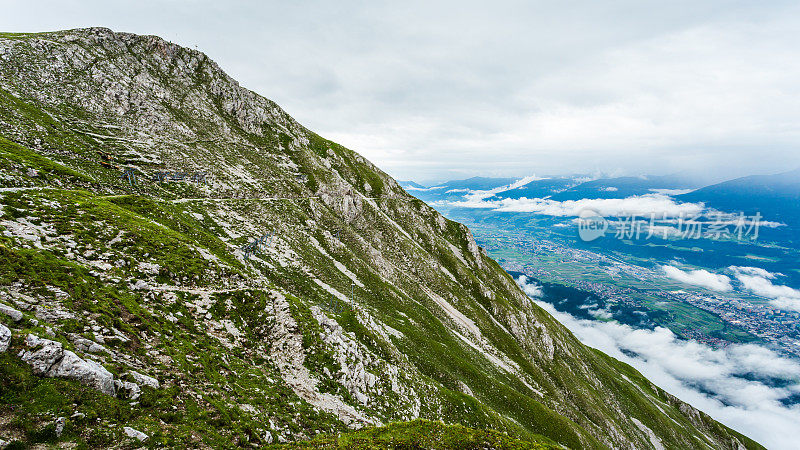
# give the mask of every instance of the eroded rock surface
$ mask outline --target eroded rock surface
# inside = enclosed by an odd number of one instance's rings
[[[6,327],[0,323],[0,352],[5,352],[10,345],[12,335],[10,330]]]
[[[63,349],[63,345],[59,342],[45,339],[29,334],[26,339],[26,345],[32,350],[24,351],[22,355],[22,360],[30,365],[34,373],[41,376],[63,378],[76,380],[103,393],[114,396],[116,392],[113,375],[101,365],[91,360],[84,360],[71,351]]]

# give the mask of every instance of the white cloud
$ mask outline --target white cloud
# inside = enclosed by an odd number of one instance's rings
[[[761,268],[753,267],[747,267],[731,266],[730,268],[744,288],[757,295],[772,299],[771,304],[780,309],[787,310],[800,311],[800,290],[784,285],[776,285],[771,281],[778,276]]]
[[[408,191],[431,191],[436,190],[443,189],[446,187],[444,186],[436,186],[427,188],[423,188],[412,186],[405,186],[402,188]]]
[[[660,194],[671,196],[680,195],[688,193],[694,191],[694,189],[649,189],[649,191]]]
[[[588,312],[594,317],[598,319],[609,320],[613,318],[613,314],[608,311],[602,308],[599,308],[595,309],[589,309]]]
[[[515,212],[528,212],[554,216],[569,216],[578,217],[583,210],[592,210],[605,217],[630,215],[647,216],[654,214],[658,217],[675,217],[680,216],[691,217],[703,211],[705,206],[701,203],[679,203],[665,195],[655,194],[640,195],[619,199],[587,199],[558,201],[544,198],[535,198],[505,199],[494,201],[488,201],[483,197],[478,196],[468,198],[464,201],[452,202],[452,206],[472,208],[489,208],[496,211]]]
[[[732,345],[723,349],[713,349],[697,342],[680,340],[669,329],[642,330],[612,322],[579,320],[568,314],[556,311],[552,305],[537,300],[537,303],[573,332],[582,342],[635,367],[647,378],[674,395],[707,413],[714,418],[754,439],[772,449],[787,450],[796,448],[796,428],[800,420],[800,406],[786,407],[780,402],[799,392],[800,364],[757,345]],[[765,380],[779,379],[784,381],[773,385]]]
[[[465,196],[467,203],[477,203],[481,202],[485,199],[493,196],[497,194],[522,187],[534,181],[549,179],[545,177],[540,177],[535,175],[526,176],[508,185],[501,186],[487,190],[468,190],[468,195]]]
[[[762,268],[755,267],[735,266],[731,266],[730,269],[736,273],[740,274],[760,276],[761,277],[771,279],[775,279],[778,274],[774,274]]]
[[[585,0],[575,3],[443,1],[371,2],[258,2],[197,0],[190,2],[77,1],[5,1],[0,28],[7,31],[42,31],[100,24],[119,30],[160,35],[174,42],[205,51],[243,85],[277,102],[307,127],[361,153],[400,179],[441,179],[488,173],[510,176],[533,172],[550,173],[590,172],[597,169],[668,173],[689,167],[711,169],[731,174],[777,170],[800,163],[798,121],[800,110],[795,94],[800,74],[796,35],[800,19],[796,2],[659,2],[598,2]]]
[[[538,298],[542,296],[543,292],[542,287],[534,282],[529,282],[528,277],[524,275],[520,275],[516,281],[527,295],[533,298]]]
[[[732,291],[731,281],[729,277],[719,274],[715,274],[706,270],[702,269],[688,271],[684,271],[674,266],[666,265],[662,267],[665,273],[668,277],[683,283],[702,287],[721,292]]]
[[[746,288],[758,295],[771,298],[779,298],[783,297],[794,298],[800,298],[800,291],[787,286],[779,285],[775,285],[769,280],[764,277],[739,274],[737,278],[744,286]]]
[[[618,191],[618,188],[616,187],[611,186],[609,187],[605,187],[601,188],[601,191],[610,192],[614,192]]]
[[[777,308],[781,310],[791,311],[795,311],[800,312],[800,299],[793,297],[780,297],[770,301],[770,304]]]
[[[504,188],[500,188],[502,189],[498,192],[502,192],[515,189],[520,188],[534,181],[546,180],[550,178],[546,177],[542,177],[535,175],[526,176],[518,180]]]

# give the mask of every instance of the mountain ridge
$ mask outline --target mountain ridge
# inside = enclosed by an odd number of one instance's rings
[[[480,249],[465,226],[450,221],[404,192],[398,183],[361,156],[304,128],[274,103],[242,87],[203,54],[156,38],[96,28],[27,35],[0,35],[0,162],[3,168],[1,301],[22,314],[19,321],[0,316],[11,333],[9,351],[3,354],[1,403],[20,405],[22,425],[0,429],[30,442],[38,440],[48,417],[69,412],[64,436],[94,447],[132,439],[122,425],[144,432],[151,443],[167,446],[239,446],[308,439],[315,435],[423,417],[506,432],[516,437],[536,439],[538,435],[572,448],[696,446],[761,448],[655,386],[631,368],[579,343],[567,330],[524,295],[512,278]],[[115,380],[114,396],[98,397],[65,376],[33,378],[21,353],[35,359],[60,346],[82,361],[102,366]],[[158,379],[160,388],[138,384],[132,370]],[[43,410],[34,394],[61,387],[63,398],[52,392]],[[29,341],[26,336],[48,336],[53,344]],[[258,244],[252,256],[241,250],[255,240]],[[187,175],[205,173],[202,183]],[[87,417],[107,420],[95,426]]]
[[[767,175],[754,175],[741,177],[704,187],[683,195],[676,197],[678,200],[690,202],[702,202],[717,209],[728,212],[742,212],[749,215],[760,213],[765,220],[783,221],[790,225],[800,218],[800,174],[800,168],[789,171]]]

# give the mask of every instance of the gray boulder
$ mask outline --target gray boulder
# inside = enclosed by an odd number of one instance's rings
[[[0,312],[12,318],[15,322],[19,322],[23,317],[22,312],[7,305],[0,303]]]
[[[126,374],[131,376],[138,385],[143,386],[148,386],[157,389],[161,386],[158,380],[154,378],[140,373],[135,371],[131,371]]]
[[[83,360],[74,353],[70,351],[64,351],[64,355],[61,361],[51,369],[47,376],[64,378],[76,380],[103,393],[113,396],[115,395],[115,387],[113,375],[102,366],[94,361],[88,360]]]
[[[76,380],[103,393],[113,396],[115,395],[115,387],[113,375],[98,363],[80,358],[72,351],[64,350],[61,343],[42,338],[29,334],[26,339],[26,345],[33,350],[23,352],[22,360],[30,365],[35,374],[48,377],[57,377]]]
[[[22,352],[22,360],[30,365],[34,373],[41,376],[46,376],[52,367],[63,358],[64,352],[62,344],[57,342],[46,339],[42,339],[30,333],[26,338],[25,342],[28,347],[35,350]]]
[[[77,350],[82,352],[89,353],[98,353],[103,352],[110,353],[106,348],[95,342],[85,338],[75,335],[71,335],[71,339]]]
[[[62,435],[64,430],[65,424],[65,419],[64,417],[60,417],[56,420],[55,425],[55,432],[56,436],[60,438]]]
[[[131,382],[120,380],[115,380],[114,383],[117,393],[118,397],[134,400],[138,399],[141,394],[141,390],[138,384]]]
[[[0,325],[0,353],[7,351],[8,347],[10,346],[11,336],[11,332],[8,328],[1,324]]]
[[[123,428],[123,429],[126,435],[129,437],[136,439],[140,441],[144,441],[148,439],[149,436],[142,432],[127,426]]]

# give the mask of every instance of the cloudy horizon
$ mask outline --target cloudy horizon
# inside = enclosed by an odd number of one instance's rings
[[[356,150],[398,179],[441,180],[481,175],[508,176],[573,173],[664,174],[688,169],[713,171],[731,177],[757,173],[774,173],[800,165],[800,95],[800,60],[797,56],[800,7],[794,2],[751,3],[738,1],[676,2],[588,2],[558,3],[503,1],[488,5],[472,2],[403,3],[353,2],[286,4],[275,2],[186,2],[52,1],[30,2],[6,0],[0,30],[26,32],[98,26],[142,34],[153,34],[205,52],[243,85],[277,102],[300,122],[324,136]]]

